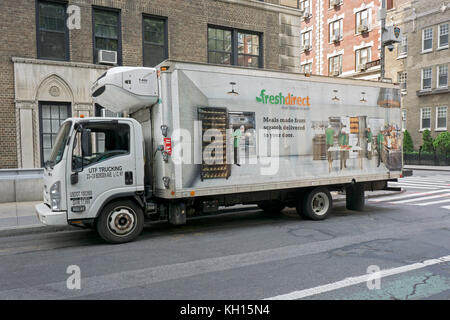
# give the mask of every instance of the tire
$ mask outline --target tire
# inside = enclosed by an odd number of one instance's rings
[[[263,210],[263,213],[267,215],[277,215],[281,214],[282,210],[286,207],[284,203],[280,201],[276,200],[267,200],[269,201],[265,201],[258,203],[258,207]]]
[[[299,200],[299,204],[297,207],[297,211],[307,218],[313,220],[322,220],[326,219],[332,210],[332,198],[330,193],[327,188],[320,187],[314,189],[307,193],[301,202]]]
[[[106,242],[114,244],[129,242],[139,236],[143,229],[144,225],[144,215],[142,209],[132,201],[128,200],[120,200],[107,204],[101,212],[96,224],[97,232]]]

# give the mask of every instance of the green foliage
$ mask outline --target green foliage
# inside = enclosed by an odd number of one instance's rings
[[[433,142],[433,145],[436,150],[443,154],[450,152],[450,133],[448,132],[443,132],[439,134]]]
[[[403,150],[406,154],[407,151],[409,153],[414,151],[413,141],[411,137],[411,136],[407,130],[404,131],[403,140]]]
[[[424,131],[423,132],[423,138],[422,151],[425,152],[433,152],[434,149],[433,144],[433,140],[431,136],[431,132],[427,129]]]

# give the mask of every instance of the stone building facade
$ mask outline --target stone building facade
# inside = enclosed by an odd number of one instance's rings
[[[41,167],[51,149],[52,143],[59,125],[66,117],[83,115],[87,116],[102,115],[105,111],[95,108],[90,97],[90,86],[111,65],[99,64],[99,51],[117,53],[117,65],[152,66],[168,58],[177,60],[238,65],[242,66],[300,72],[300,42],[299,38],[301,13],[297,8],[285,5],[285,0],[69,0],[9,0],[0,2],[0,67],[2,71],[0,82],[0,168],[30,168]]]
[[[381,5],[381,0],[366,0],[362,1],[340,0],[299,0],[299,7],[303,12],[301,27],[301,71],[315,74],[377,80],[380,74],[380,47],[381,35],[380,23],[377,19],[377,13]]]
[[[418,150],[422,144],[422,134],[425,129],[429,129],[435,138],[440,132],[450,131],[448,127],[450,99],[448,69],[450,65],[449,33],[450,17],[450,2],[438,0],[419,1],[415,0],[397,0],[393,9],[387,11],[387,17],[386,24],[398,26],[403,30],[403,41],[395,46],[392,51],[386,50],[386,77],[401,84],[402,92],[403,126],[411,134],[415,149]]]

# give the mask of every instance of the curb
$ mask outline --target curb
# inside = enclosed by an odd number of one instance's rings
[[[71,226],[57,226],[35,225],[30,225],[26,226],[17,226],[4,228],[0,228],[0,237],[7,237],[25,235],[34,234],[49,233],[65,231],[74,231],[83,230],[83,229]]]
[[[405,166],[402,168],[412,170],[430,171],[446,171],[450,172],[450,169],[441,168],[437,167],[431,167],[433,168],[427,167],[423,167],[409,166]]]
[[[34,225],[9,227],[5,228],[0,228],[0,237],[8,237],[26,235],[35,234],[50,233],[66,231],[82,231],[86,229],[84,229],[73,226],[49,226],[38,224]],[[365,195],[365,199],[374,198],[389,195],[395,194],[399,194],[405,192],[405,189],[400,191],[394,191],[386,193],[380,194],[371,195],[369,194]],[[333,202],[338,202],[345,201],[345,195],[338,195],[338,198],[333,198]],[[238,210],[242,210],[241,208],[237,208],[232,211]]]

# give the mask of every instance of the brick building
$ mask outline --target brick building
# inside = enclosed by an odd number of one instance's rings
[[[0,168],[27,168],[40,167],[49,155],[53,140],[61,122],[68,117],[101,115],[106,112],[93,105],[90,95],[90,86],[109,66],[98,62],[117,60],[117,65],[140,66],[153,66],[167,58],[180,60],[292,71],[300,71],[300,24],[301,12],[295,7],[285,5],[286,0],[69,0],[2,0],[0,4],[0,66],[2,73],[0,80]]]
[[[381,0],[366,0],[362,1],[346,0],[298,0],[298,7],[303,13],[301,25],[301,71],[315,74],[377,80],[380,74],[380,23],[377,19],[377,13],[381,5]],[[392,1],[388,1],[388,6],[392,5]]]
[[[416,150],[422,145],[422,133],[425,129],[429,129],[435,138],[440,132],[448,131],[450,97],[448,71],[450,63],[449,38],[450,12],[450,2],[438,0],[419,1],[415,0],[396,0],[392,10],[388,10],[386,24],[398,26],[404,31],[402,43],[398,44],[392,51],[386,50],[386,77],[401,84],[402,90],[403,125],[410,133]]]

